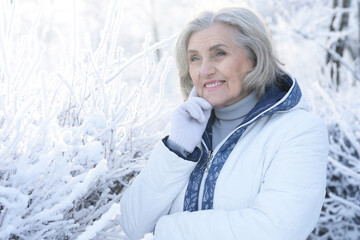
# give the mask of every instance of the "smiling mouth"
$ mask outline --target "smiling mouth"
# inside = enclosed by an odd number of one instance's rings
[[[215,87],[224,83],[226,81],[215,81],[217,82],[208,83],[204,85],[206,89],[207,88],[211,88]]]

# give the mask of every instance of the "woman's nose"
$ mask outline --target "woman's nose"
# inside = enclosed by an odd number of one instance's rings
[[[211,76],[215,73],[215,67],[214,67],[212,62],[211,61],[203,60],[201,67],[200,74],[202,78],[207,78]]]

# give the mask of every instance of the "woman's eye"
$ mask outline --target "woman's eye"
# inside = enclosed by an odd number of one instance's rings
[[[199,60],[200,59],[196,56],[192,56],[191,58],[190,56],[190,62],[194,62]]]
[[[219,56],[225,56],[226,54],[226,52],[221,50],[217,52],[216,55]]]

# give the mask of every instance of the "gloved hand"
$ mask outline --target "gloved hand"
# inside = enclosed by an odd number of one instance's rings
[[[171,141],[184,150],[189,153],[193,152],[195,148],[200,142],[208,121],[210,117],[212,107],[210,103],[203,98],[199,97],[195,88],[195,86],[190,93],[188,100],[175,109],[172,115],[172,120],[170,133],[169,138],[170,142]]]

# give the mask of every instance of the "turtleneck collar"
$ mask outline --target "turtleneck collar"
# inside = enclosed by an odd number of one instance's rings
[[[258,101],[258,99],[255,92],[254,91],[241,100],[229,106],[222,108],[214,108],[216,118],[221,121],[231,121],[244,118],[256,104]]]

